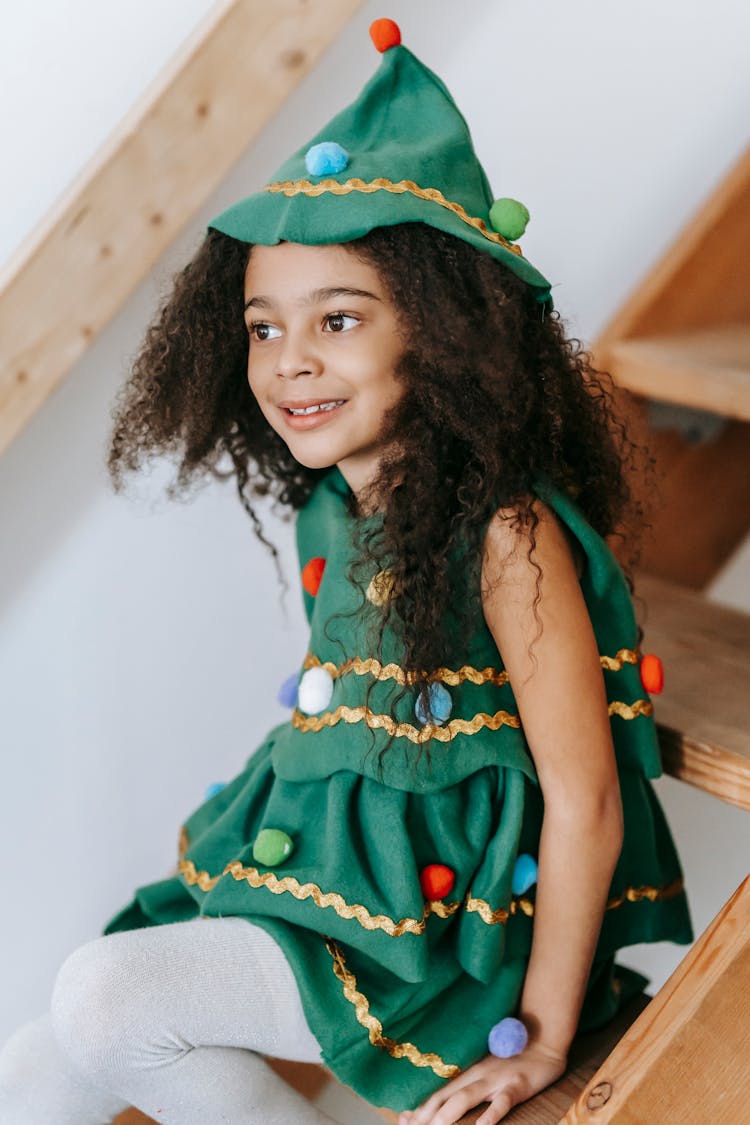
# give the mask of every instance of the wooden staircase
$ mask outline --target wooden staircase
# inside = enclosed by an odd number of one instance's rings
[[[670,249],[612,319],[592,349],[598,368],[611,372],[617,384],[631,393],[629,408],[643,428],[656,457],[661,501],[652,540],[646,545],[641,565],[645,571],[700,590],[705,588],[745,538],[750,528],[750,148],[680,234]],[[711,436],[701,441],[690,437],[691,417],[700,423],[699,410],[713,422]],[[665,404],[671,404],[673,419],[683,425],[664,425]]]

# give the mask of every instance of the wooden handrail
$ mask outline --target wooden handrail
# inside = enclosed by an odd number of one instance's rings
[[[1,453],[42,405],[207,198],[358,8],[362,0],[325,0],[325,4],[295,0],[222,0],[202,23],[0,274],[0,449]],[[263,185],[266,168],[247,192]]]

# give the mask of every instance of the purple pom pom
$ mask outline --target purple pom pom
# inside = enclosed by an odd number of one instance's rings
[[[488,1040],[489,1052],[498,1058],[508,1058],[520,1054],[528,1043],[528,1032],[523,1022],[515,1018],[507,1017],[502,1020],[491,1028]]]
[[[299,677],[299,672],[295,672],[284,681],[277,694],[277,700],[282,706],[292,708],[296,706],[297,700],[297,693]]]

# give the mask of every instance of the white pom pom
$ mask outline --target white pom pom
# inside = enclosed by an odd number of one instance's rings
[[[332,676],[325,668],[317,666],[305,671],[299,683],[298,690],[298,705],[299,709],[309,714],[317,713],[326,709],[331,699],[334,685]]]

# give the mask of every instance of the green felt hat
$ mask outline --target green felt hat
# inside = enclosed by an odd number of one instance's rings
[[[356,239],[376,227],[419,221],[462,239],[491,254],[531,286],[537,299],[551,308],[550,283],[526,259],[515,242],[523,233],[530,213],[514,199],[495,199],[484,171],[475,153],[469,129],[442,80],[401,44],[399,28],[392,20],[375,20],[369,31],[383,59],[355,102],[339,113],[308,142],[289,157],[266,186],[220,213],[208,226],[243,242],[272,245],[285,241],[314,245],[340,243]]]

